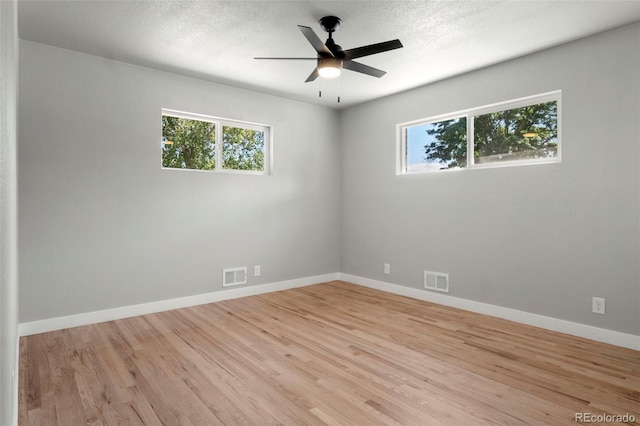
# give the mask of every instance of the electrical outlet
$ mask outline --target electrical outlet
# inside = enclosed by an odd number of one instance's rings
[[[390,274],[390,264],[386,263],[384,265],[384,274]]]
[[[254,276],[257,277],[261,275],[261,266],[259,265],[255,265],[254,268]]]
[[[605,313],[605,299],[603,298],[597,297],[593,297],[592,300],[592,312],[595,313],[604,315]]]

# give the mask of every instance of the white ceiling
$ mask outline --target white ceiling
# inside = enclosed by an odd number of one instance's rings
[[[506,1],[473,0],[398,1],[60,1],[19,0],[19,38],[277,95],[335,108],[344,107],[405,90],[640,20],[640,0],[620,1],[573,0],[567,1],[510,0]],[[254,56],[315,56],[314,50],[297,28],[297,24],[312,27],[323,41],[328,37],[318,24],[319,18],[333,14],[342,18],[342,25],[333,37],[345,49],[400,38],[404,48],[358,59],[362,63],[385,70],[387,74],[379,79],[345,70],[339,79],[308,83],[304,82],[316,64],[312,61],[257,61]],[[320,84],[324,97],[317,98]]]

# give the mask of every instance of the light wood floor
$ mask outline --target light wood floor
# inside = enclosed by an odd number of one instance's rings
[[[640,352],[603,344],[381,292],[342,282],[329,283],[25,337],[21,338],[19,420],[21,425],[148,424],[183,425],[366,425],[387,424],[422,425],[575,425],[574,413],[634,415],[640,425]]]

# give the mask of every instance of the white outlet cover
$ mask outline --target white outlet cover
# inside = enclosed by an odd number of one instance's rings
[[[390,274],[390,264],[386,263],[384,265],[384,273],[386,274]]]
[[[592,312],[595,313],[604,315],[605,313],[605,299],[603,298],[597,297],[593,297],[592,300]]]
[[[259,265],[255,265],[254,268],[254,276],[258,277],[259,276],[261,275],[261,266]]]

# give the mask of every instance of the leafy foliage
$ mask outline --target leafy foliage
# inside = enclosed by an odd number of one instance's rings
[[[260,171],[264,170],[264,132],[251,129],[223,126],[223,148],[222,152],[223,158],[223,168],[237,170],[247,170]]]
[[[557,153],[557,101],[538,104],[480,115],[474,117],[474,161],[479,162],[556,157]],[[466,117],[435,123],[427,130],[427,134],[436,140],[425,145],[425,162],[434,161],[442,163],[444,168],[465,167],[467,162]]]
[[[442,168],[446,169],[448,168],[465,167],[467,163],[467,141],[466,137],[467,131],[467,121],[466,117],[458,118],[434,123],[427,132],[428,135],[435,136],[435,141],[425,146],[426,161],[436,161],[442,163]]]
[[[163,167],[172,168],[180,168],[204,170],[215,170],[215,123],[162,115],[163,135],[162,161]]]
[[[209,122],[163,115],[162,119],[163,129],[163,136],[162,161],[163,167],[172,168],[181,168],[201,170],[216,170],[216,124]],[[223,169],[264,171],[264,132],[239,127],[223,126],[222,131],[222,165]]]
[[[492,113],[475,117],[474,126],[475,157],[477,162],[487,161],[542,158],[555,156],[557,152],[557,103],[553,101],[544,103]]]

